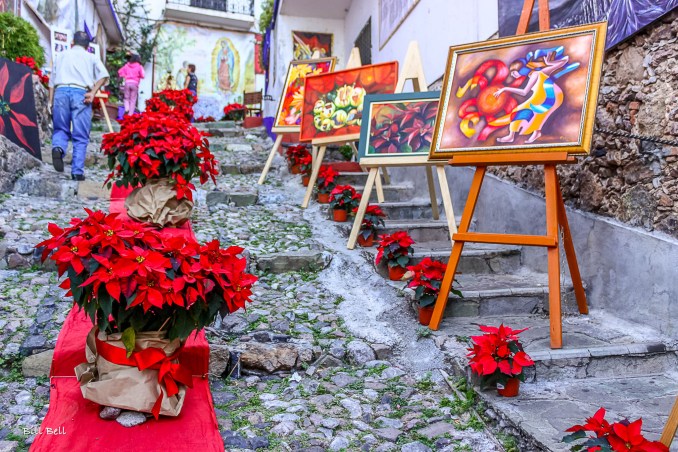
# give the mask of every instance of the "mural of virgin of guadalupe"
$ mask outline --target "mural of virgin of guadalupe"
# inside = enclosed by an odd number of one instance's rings
[[[229,92],[232,90],[235,61],[234,55],[232,51],[229,47],[229,41],[225,39],[220,42],[221,47],[217,55],[216,63],[217,65],[217,87],[219,91]]]

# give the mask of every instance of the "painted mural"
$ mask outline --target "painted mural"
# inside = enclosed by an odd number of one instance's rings
[[[678,0],[552,0],[549,2],[550,10],[551,28],[561,28],[606,20],[608,21],[606,48],[609,48],[629,37],[678,6]],[[524,0],[501,0],[499,4],[499,27],[500,37],[515,35]],[[530,24],[529,31],[538,31],[538,14],[533,14]]]
[[[194,108],[196,116],[205,116],[222,117],[224,105],[235,102],[242,102],[243,92],[255,91],[254,53],[255,49],[255,35],[251,33],[243,33],[172,23],[165,23],[159,33],[154,72],[156,83],[168,80],[168,74],[175,85],[182,88],[186,79],[188,64],[196,65],[196,74],[198,78],[198,102]]]

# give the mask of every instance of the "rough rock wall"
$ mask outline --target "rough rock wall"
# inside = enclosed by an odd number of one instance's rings
[[[49,97],[48,90],[41,83],[37,76],[33,76],[33,84],[36,108],[37,118],[41,144],[44,144],[46,140],[51,140],[52,122],[48,107]]]
[[[559,168],[565,203],[580,209],[615,218],[630,225],[664,232],[678,238],[678,148],[665,145],[595,133],[591,156],[581,160],[580,164]],[[678,9],[634,37],[607,52],[604,66],[596,120],[598,127],[678,141]],[[493,169],[494,174],[532,190],[543,192],[543,171],[534,167],[503,167]]]
[[[16,181],[20,178],[22,174],[29,170],[37,168],[41,166],[40,161],[35,158],[23,149],[12,142],[4,136],[0,135],[0,193],[6,193],[12,190]]]

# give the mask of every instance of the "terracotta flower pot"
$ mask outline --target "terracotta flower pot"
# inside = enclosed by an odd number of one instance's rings
[[[374,244],[374,233],[371,233],[367,238],[363,238],[362,234],[358,235],[357,243],[362,247],[372,247]]]
[[[329,202],[330,194],[328,193],[318,193],[317,198],[318,203],[323,204],[328,204],[330,201]]]
[[[507,397],[515,397],[519,394],[519,390],[520,380],[517,378],[509,378],[504,386],[497,384],[497,391],[500,396]]]
[[[296,165],[292,165],[290,168],[290,173],[293,174],[301,174],[301,165],[297,164]]]
[[[419,321],[421,325],[429,325],[429,324],[431,320],[434,308],[434,306],[430,306],[424,307],[419,306],[418,309],[419,317]]]
[[[333,212],[333,220],[337,222],[346,222],[348,217],[348,213],[346,210],[340,209],[334,209]]]
[[[304,175],[302,178],[302,182],[303,186],[308,186],[310,181],[310,176],[308,175]]]
[[[389,267],[389,279],[393,281],[400,281],[406,272],[406,268],[398,266],[396,267]]]

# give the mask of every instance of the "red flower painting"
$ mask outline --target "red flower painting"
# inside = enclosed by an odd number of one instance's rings
[[[7,60],[0,60],[0,134],[5,136],[18,145],[22,147],[36,157],[40,159],[40,147],[32,85],[31,72],[27,66],[11,62]]]
[[[309,141],[322,138],[337,138],[338,142],[343,140],[358,139],[362,120],[363,104],[365,96],[369,94],[384,94],[393,93],[397,82],[398,70],[398,62],[389,62],[330,73],[307,77],[305,81],[304,102],[301,126],[300,141]]]

